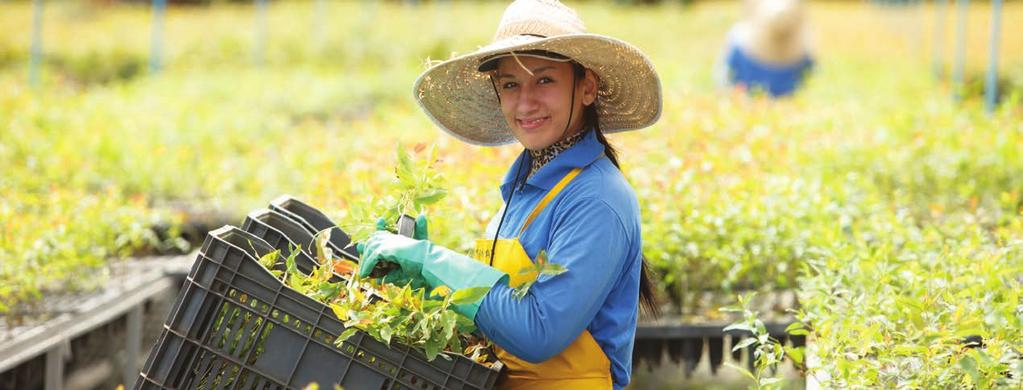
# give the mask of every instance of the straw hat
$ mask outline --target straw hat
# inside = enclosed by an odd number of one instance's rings
[[[744,20],[737,24],[734,31],[736,43],[750,55],[759,60],[776,65],[785,65],[802,61],[809,53],[811,49],[810,39],[805,21],[804,8],[801,0],[747,0],[746,5],[746,12]]]
[[[533,56],[562,61],[572,60],[593,71],[599,78],[596,106],[601,130],[607,134],[644,128],[656,122],[661,112],[662,102],[659,78],[652,64],[639,49],[626,42],[606,36],[586,33],[585,27],[574,11],[556,0],[516,0],[505,10],[492,43],[471,53],[448,60],[431,67],[418,78],[414,87],[415,98],[426,113],[439,127],[464,142],[485,146],[494,146],[512,143],[515,139],[502,113],[495,89],[487,72],[494,67],[494,60],[511,54]]]

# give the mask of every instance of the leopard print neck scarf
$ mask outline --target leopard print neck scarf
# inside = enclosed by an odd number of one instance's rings
[[[568,149],[582,139],[586,131],[579,132],[540,150],[529,150],[531,161],[531,167],[527,177],[531,177],[535,173],[543,166],[558,156],[559,154]]]

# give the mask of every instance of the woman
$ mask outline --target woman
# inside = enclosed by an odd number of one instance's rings
[[[426,241],[378,232],[360,246],[362,276],[368,275],[378,261],[399,263],[401,276],[421,278],[431,287],[446,286],[454,290],[475,287],[491,288],[479,303],[457,306],[496,346],[496,352],[507,368],[501,388],[623,388],[630,382],[632,349],[641,292],[647,309],[654,309],[651,286],[642,257],[639,207],[634,192],[619,170],[616,154],[602,134],[642,128],[654,124],[661,112],[660,82],[652,65],[638,49],[620,40],[587,33],[574,11],[554,0],[517,0],[505,10],[493,43],[477,51],[433,66],[418,79],[414,90],[421,107],[443,130],[470,144],[489,146],[518,142],[526,149],[511,166],[500,188],[505,206],[491,222],[471,258]],[[553,277],[519,272],[530,269],[542,250],[550,261],[564,266],[568,272]],[[513,296],[515,286],[536,280],[521,299]]]
[[[728,34],[726,50],[717,64],[716,77],[720,86],[730,85],[751,92],[763,92],[772,97],[784,97],[792,94],[799,88],[814,64],[801,0],[746,0],[743,20],[735,24]]]

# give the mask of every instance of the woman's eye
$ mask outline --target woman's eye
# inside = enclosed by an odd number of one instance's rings
[[[511,89],[517,86],[518,85],[514,82],[507,82],[503,84],[502,85],[502,89]]]
[[[538,80],[538,84],[545,84],[553,82],[553,81],[551,78],[547,77],[543,77]]]

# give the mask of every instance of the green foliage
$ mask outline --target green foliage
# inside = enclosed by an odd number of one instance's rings
[[[577,8],[592,31],[622,38],[641,47],[658,69],[665,99],[662,119],[650,129],[610,136],[641,205],[644,249],[664,296],[683,314],[718,313],[696,298],[707,292],[798,289],[804,329],[812,343],[804,355],[783,348],[786,357],[803,360],[812,376],[835,388],[935,388],[1020,386],[1020,244],[1023,194],[1023,119],[1018,92],[1008,92],[999,111],[987,116],[972,98],[954,105],[949,88],[928,74],[930,56],[904,54],[922,46],[891,33],[890,19],[859,3],[814,3],[814,27],[824,43],[819,68],[796,98],[774,101],[716,92],[708,72],[739,4],[709,3],[685,9],[672,5],[629,7],[583,2]],[[365,237],[378,215],[393,223],[399,212],[414,214],[431,201],[431,240],[456,250],[469,250],[502,203],[495,186],[520,149],[464,146],[439,132],[408,95],[426,57],[436,61],[489,42],[503,2],[425,3],[418,7],[376,2],[331,2],[326,12],[315,11],[310,3],[276,3],[271,7],[265,66],[252,67],[251,9],[220,5],[168,11],[165,70],[157,77],[138,77],[149,51],[149,8],[85,3],[47,3],[42,86],[30,89],[25,78],[32,7],[20,2],[0,4],[0,119],[0,313],[43,304],[42,296],[102,284],[109,258],[152,245],[148,225],[182,216],[176,204],[241,214],[284,192],[329,209],[346,230]],[[1021,84],[1020,25],[1005,24],[1003,63],[1009,91]],[[411,160],[389,153],[397,145],[437,144],[436,152],[414,147]],[[321,282],[308,284],[308,292],[322,298],[335,292]],[[1016,20],[1023,7],[1007,2],[1004,20]],[[969,36],[986,36],[988,25],[971,22]],[[974,49],[967,64],[985,64],[987,53]],[[984,345],[968,349],[964,337],[981,335]],[[295,26],[324,26],[323,34]],[[980,3],[969,12],[990,14]],[[433,174],[445,173],[446,182],[432,181]]]
[[[135,199],[128,199],[115,192],[91,194],[76,190],[53,189],[46,192],[17,192],[5,187],[9,180],[0,179],[0,315],[10,326],[33,318],[25,317],[31,313],[41,313],[45,307],[44,298],[56,294],[65,294],[92,290],[106,281],[109,274],[105,266],[109,260],[121,258],[144,248],[160,248],[166,245],[179,245],[177,241],[161,242],[148,226],[157,222],[160,215],[147,209]]]
[[[973,224],[954,223],[918,226],[913,223],[903,223],[887,228],[887,234],[842,243],[808,261],[800,289],[803,320],[813,325],[811,351],[817,362],[810,365],[812,374],[830,387],[905,387],[909,388],[956,387],[1018,387],[1023,376],[1019,363],[1023,353],[1023,277],[1023,244],[1020,240],[1020,223],[1018,218],[1012,226],[991,232]],[[964,339],[979,335],[983,343],[969,344]],[[882,225],[889,221],[871,221]]]
[[[386,344],[397,342],[420,349],[430,361],[439,356],[446,358],[445,352],[461,353],[465,347],[463,340],[476,329],[472,321],[453,311],[450,305],[476,301],[485,296],[490,288],[474,288],[456,291],[439,299],[427,299],[425,289],[415,289],[407,285],[402,287],[378,284],[375,280],[359,278],[355,271],[345,279],[334,273],[335,263],[347,260],[331,257],[326,243],[330,233],[318,235],[316,256],[321,261],[308,276],[297,269],[295,259],[301,248],[292,248],[289,256],[281,260],[279,251],[270,252],[258,261],[283,281],[287,286],[328,306],[347,328],[334,342],[339,346],[359,330]],[[489,357],[477,352],[476,356],[481,362]]]
[[[757,318],[758,313],[750,308],[750,302],[754,295],[740,296],[738,298],[738,306],[722,308],[723,311],[742,313],[742,320],[729,325],[723,331],[741,330],[749,333],[753,337],[748,337],[733,346],[732,351],[737,351],[752,346],[752,358],[755,362],[753,371],[727,362],[726,365],[740,372],[753,381],[751,388],[762,389],[781,389],[786,388],[784,379],[770,374],[777,371],[778,366],[788,357],[798,364],[802,363],[803,347],[795,348],[782,346],[777,339],[771,337],[762,321]],[[798,327],[790,327],[790,330],[798,331]]]
[[[394,179],[390,184],[388,194],[372,203],[354,204],[351,208],[351,218],[358,222],[344,225],[345,230],[349,231],[353,242],[363,241],[379,228],[376,223],[379,217],[385,221],[387,230],[396,231],[395,223],[401,215],[415,215],[425,213],[426,206],[436,204],[447,195],[443,178],[434,165],[437,160],[436,149],[430,146],[423,159],[415,159],[399,145],[396,152],[397,158]],[[417,145],[416,149],[417,153],[425,149],[424,145]]]
[[[513,289],[513,297],[520,300],[525,297],[532,285],[540,278],[545,276],[550,277],[556,276],[568,271],[563,265],[557,263],[549,262],[545,250],[541,250],[533,262],[533,267],[524,269],[519,272],[520,276],[534,276],[534,279],[529,280]]]

